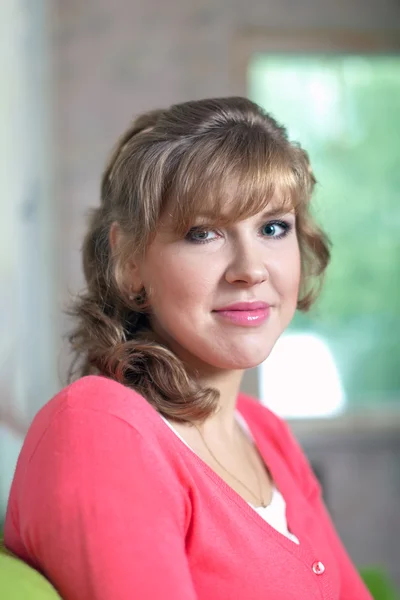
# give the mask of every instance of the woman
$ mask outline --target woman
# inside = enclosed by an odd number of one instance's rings
[[[78,357],[80,378],[63,390],[39,412],[28,434],[16,470],[7,515],[5,541],[9,548],[49,577],[65,600],[171,599],[176,600],[302,600],[364,600],[370,597],[336,534],[322,502],[320,488],[306,460],[286,425],[275,415],[238,391],[244,370],[263,362],[297,310],[308,310],[316,296],[317,286],[330,258],[326,240],[310,216],[309,203],[315,181],[305,151],[288,141],[285,130],[253,103],[240,97],[189,102],[140,116],[121,139],[102,178],[101,205],[94,211],[82,253],[87,289],[73,308],[78,324],[70,339]]]

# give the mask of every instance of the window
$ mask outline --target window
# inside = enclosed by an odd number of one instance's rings
[[[256,53],[251,58],[248,73],[248,95],[289,128],[290,138],[300,142],[309,153],[318,182],[314,203],[316,217],[326,230],[333,244],[332,259],[322,297],[309,314],[297,314],[291,326],[260,370],[261,396],[266,403],[276,402],[275,410],[286,417],[329,416],[340,412],[377,407],[400,408],[400,55]],[[286,373],[289,363],[294,376],[290,380],[279,373]]]

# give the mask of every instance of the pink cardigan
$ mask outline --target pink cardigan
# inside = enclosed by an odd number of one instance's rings
[[[141,396],[120,384],[102,377],[90,376],[81,379],[61,391],[37,415],[26,438],[18,463],[11,491],[5,526],[5,542],[7,547],[45,574],[66,600],[371,600],[370,596],[339,540],[321,499],[320,488],[304,456],[285,423],[250,397],[239,395],[238,409],[247,422],[261,453],[286,501],[289,528],[300,540],[299,546],[280,534],[265,521],[174,434],[157,413]]]

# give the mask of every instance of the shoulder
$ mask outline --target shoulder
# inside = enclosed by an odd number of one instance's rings
[[[106,449],[107,439],[111,440],[118,430],[129,430],[132,434],[136,433],[144,440],[152,437],[160,427],[161,420],[153,407],[139,394],[133,390],[113,380],[100,376],[85,376],[72,383],[61,390],[49,401],[44,405],[34,418],[25,440],[23,449],[25,456],[31,456],[43,438],[51,436],[54,441],[56,436],[61,434],[64,442],[71,442],[79,435],[81,441],[95,437],[97,433]],[[115,446],[115,438],[111,443]]]
[[[89,376],[80,379],[60,391],[41,409],[34,419],[26,436],[18,461],[14,483],[14,490],[24,487],[29,474],[31,485],[36,478],[53,490],[82,488],[85,492],[95,494],[97,490],[107,488],[110,482],[120,478],[124,481],[125,491],[131,486],[137,486],[137,476],[142,484],[165,486],[168,480],[170,489],[178,490],[181,479],[185,481],[168,429],[154,408],[139,394],[112,380],[97,376]]]
[[[181,524],[186,520],[186,489],[188,479],[184,476],[169,440],[167,428],[155,410],[142,396],[114,381],[102,377],[90,376],[79,380],[61,390],[37,414],[27,434],[18,461],[10,494],[8,526],[10,532],[14,531],[13,520],[19,528],[23,526],[19,515],[30,515],[37,525],[27,524],[29,528],[37,526],[41,529],[48,518],[53,518],[58,526],[61,522],[67,529],[72,521],[84,526],[83,534],[100,515],[130,521],[132,511],[142,514],[145,521],[152,516],[152,509],[170,511]]]
[[[90,375],[80,378],[61,390],[41,409],[36,417],[37,420],[50,421],[65,410],[83,410],[95,411],[117,417],[133,425],[144,426],[149,420],[154,420],[156,411],[150,405],[139,393],[111,379],[101,376]]]

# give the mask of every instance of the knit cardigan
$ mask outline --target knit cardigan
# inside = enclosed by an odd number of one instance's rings
[[[44,574],[58,590],[63,600],[372,600],[337,535],[322,500],[320,487],[302,451],[285,423],[255,400],[242,394],[238,396],[237,408],[247,423],[260,453],[286,501],[288,526],[301,542],[298,546],[274,529],[206,464],[179,439],[144,398],[130,389],[105,377],[87,376],[66,387],[41,409],[30,427],[19,458],[11,490],[5,525],[5,543],[8,548]]]

